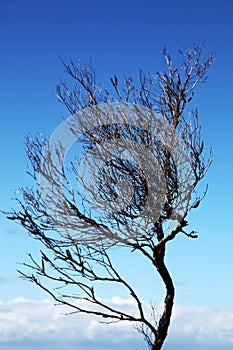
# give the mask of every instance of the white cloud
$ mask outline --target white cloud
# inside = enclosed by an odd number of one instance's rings
[[[99,323],[97,318],[89,315],[76,314],[67,316],[63,314],[71,311],[63,306],[56,306],[50,301],[46,300],[40,301],[20,298],[5,302],[0,302],[0,341],[19,341],[26,338],[35,341],[42,339],[46,341],[64,341],[68,342],[77,341],[81,343],[90,342],[95,342],[97,338],[108,344],[127,343],[136,341],[141,337],[130,324],[125,322],[108,325]],[[190,307],[175,306],[172,322],[168,337],[169,341],[182,339],[183,344],[186,341],[203,344],[208,343],[218,343],[221,349],[221,344],[233,344],[233,310]],[[134,307],[131,299],[123,299],[115,296],[110,302],[121,308],[132,312]]]
[[[107,325],[100,323],[96,317],[90,315],[76,314],[68,316],[64,314],[73,311],[66,307],[58,305],[56,306],[48,300],[38,301],[21,298],[6,302],[0,302],[0,341],[20,340],[26,338],[33,340],[41,339],[41,338],[50,340],[54,339],[59,340],[64,340],[64,336],[69,341],[80,339],[78,341],[91,340],[96,339],[97,336],[105,341],[116,342],[120,335],[121,339],[135,338],[135,331],[128,322]],[[121,298],[116,298],[117,304],[123,308],[132,308],[131,301],[123,300],[120,305]],[[105,331],[108,326],[108,332]],[[83,304],[84,301],[79,302]]]
[[[191,338],[195,341],[202,342],[216,342],[229,344],[232,343],[233,345],[233,309],[218,309],[198,307],[187,307],[175,306],[172,321],[171,334],[175,337],[186,337]]]

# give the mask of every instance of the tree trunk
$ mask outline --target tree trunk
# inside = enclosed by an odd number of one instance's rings
[[[164,302],[164,308],[163,313],[159,321],[155,336],[155,340],[152,346],[151,350],[160,350],[165,340],[167,335],[171,317],[174,299],[175,291],[172,279],[165,265],[164,261],[164,257],[165,247],[161,249],[160,247],[159,251],[155,251],[154,258],[154,264],[162,279],[166,286],[166,296]]]

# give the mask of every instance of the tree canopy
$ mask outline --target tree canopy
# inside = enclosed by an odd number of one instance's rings
[[[55,130],[48,140],[40,137],[26,138],[26,152],[32,167],[30,174],[37,185],[37,189],[21,188],[21,195],[17,199],[20,209],[8,213],[9,219],[19,222],[33,238],[39,240],[44,247],[39,261],[30,255],[31,263],[23,263],[29,270],[20,272],[23,277],[37,285],[51,295],[55,301],[70,306],[71,310],[103,317],[107,323],[118,321],[132,321],[143,335],[151,350],[161,349],[167,334],[173,307],[175,288],[165,262],[166,244],[180,234],[193,238],[197,237],[196,231],[187,231],[189,210],[197,208],[204,195],[197,195],[196,188],[208,170],[213,156],[205,157],[203,141],[201,137],[197,109],[189,111],[186,106],[192,101],[197,84],[206,81],[206,74],[214,59],[212,53],[205,59],[203,47],[199,43],[186,51],[178,50],[180,61],[175,65],[165,48],[163,54],[165,65],[164,71],[149,75],[140,70],[137,82],[130,76],[125,76],[121,82],[117,76],[111,77],[112,92],[96,83],[96,75],[92,64],[68,63],[62,62],[65,70],[75,83],[72,87],[61,81],[56,88],[58,97],[72,115]],[[109,250],[114,245],[127,246],[138,252],[153,264],[165,287],[164,307],[158,320],[151,320],[145,312],[143,302],[127,280],[122,277],[111,261]],[[137,313],[132,314],[113,307],[96,294],[96,283],[117,283],[125,289],[137,308]],[[65,162],[73,146],[78,143],[79,151],[71,160],[67,170]],[[81,306],[75,302],[81,298],[90,306]],[[53,281],[55,289],[47,281]]]

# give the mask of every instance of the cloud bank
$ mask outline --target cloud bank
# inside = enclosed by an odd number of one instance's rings
[[[75,314],[68,316],[64,314],[70,311],[63,306],[56,306],[49,300],[36,301],[22,298],[18,298],[11,301],[0,301],[0,344],[2,344],[2,349],[20,349],[20,344],[24,343],[22,349],[27,349],[26,342],[36,344],[42,343],[46,344],[57,343],[63,344],[63,349],[75,349],[72,344],[76,346],[79,350],[117,349],[121,348],[121,350],[136,349],[140,350],[146,347],[142,338],[137,332],[129,323],[125,322],[108,325],[100,323],[98,319],[89,315]],[[208,345],[213,350],[215,345],[217,349],[226,349],[233,345],[233,310],[175,306],[174,313],[168,339],[168,344],[174,344],[166,349],[172,350],[177,348],[191,349],[187,344],[192,344],[192,349],[199,349]],[[123,309],[133,311],[133,305],[131,300],[114,297],[111,301],[112,304],[116,304]],[[18,346],[12,347],[11,344],[16,344],[18,341]],[[49,344],[47,348],[40,345],[40,348],[49,349]]]

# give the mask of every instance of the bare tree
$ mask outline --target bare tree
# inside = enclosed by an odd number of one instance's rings
[[[174,300],[174,284],[165,263],[166,244],[179,234],[183,234],[190,238],[197,238],[197,233],[185,230],[188,225],[187,216],[190,210],[198,207],[202,198],[197,195],[195,190],[211,164],[211,154],[206,160],[203,152],[204,144],[201,138],[197,110],[190,112],[186,111],[186,106],[192,100],[197,83],[205,81],[207,72],[214,59],[212,53],[206,60],[201,44],[184,52],[178,49],[180,60],[175,67],[165,49],[163,53],[165,65],[164,71],[152,75],[139,71],[139,80],[135,82],[131,76],[125,77],[120,84],[116,76],[110,79],[113,89],[112,93],[96,84],[95,72],[91,63],[87,65],[63,62],[66,71],[75,83],[71,89],[62,81],[57,87],[58,98],[67,108],[72,115],[48,141],[39,137],[26,139],[26,150],[33,169],[30,174],[38,185],[36,190],[25,188],[21,189],[22,197],[17,198],[20,208],[8,214],[8,218],[19,222],[29,233],[32,237],[40,241],[44,247],[39,261],[30,255],[31,262],[23,264],[30,272],[20,271],[21,275],[47,292],[55,301],[68,306],[75,312],[95,315],[103,317],[107,323],[125,321],[136,323],[137,330],[142,333],[151,350],[161,349],[168,332]],[[113,245],[128,246],[132,252],[137,251],[155,267],[165,287],[164,307],[158,320],[151,320],[144,310],[143,302],[128,280],[124,279],[114,265],[109,254]],[[116,307],[100,298],[96,291],[96,285],[101,283],[114,283],[123,287],[134,301],[137,312],[131,313]],[[80,143],[80,154],[72,159],[68,171],[63,163],[69,149],[58,137],[59,131],[67,131],[66,140],[71,136]],[[51,287],[49,281],[54,281],[56,288]],[[79,299],[85,300],[85,304],[77,303]]]

